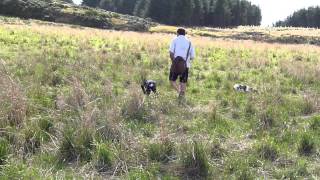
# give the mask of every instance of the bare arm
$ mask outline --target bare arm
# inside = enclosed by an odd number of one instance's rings
[[[171,61],[174,61],[175,47],[175,43],[174,39],[170,45],[169,52],[169,53]]]
[[[193,46],[191,46],[190,57],[191,61],[195,59],[195,50]]]
[[[170,52],[170,57],[171,61],[174,61],[174,53]]]

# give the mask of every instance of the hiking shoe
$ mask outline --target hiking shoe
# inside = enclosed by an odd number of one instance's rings
[[[180,92],[179,95],[179,97],[185,97],[185,92]]]
[[[184,104],[186,100],[185,97],[185,93],[181,93],[180,91],[178,98],[179,105],[180,104]]]

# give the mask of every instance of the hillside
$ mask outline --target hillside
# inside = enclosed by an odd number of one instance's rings
[[[5,0],[0,2],[0,14],[28,19],[28,18],[42,20],[53,22],[71,24],[104,29],[126,30],[139,31],[147,31],[150,25],[150,22],[141,18],[116,13],[88,7],[84,6],[79,6],[58,1],[53,0],[48,1],[38,0]]]
[[[320,64],[320,47],[307,44],[285,44],[227,38],[215,38],[196,35],[189,36],[196,48],[197,57],[190,72],[186,103],[179,103],[176,95],[168,84],[168,45],[175,34],[161,33],[146,33],[100,30],[38,21],[1,17],[0,24],[0,179],[195,179],[317,179],[320,175],[320,94],[319,68]],[[157,80],[159,96],[143,97],[140,87],[140,81],[145,78]],[[234,91],[232,86],[237,83],[243,83],[256,88],[257,93],[242,93]],[[220,29],[225,35],[242,29]],[[269,34],[277,34],[276,28]],[[287,29],[293,34],[299,31]]]

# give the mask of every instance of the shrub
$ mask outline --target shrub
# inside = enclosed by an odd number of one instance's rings
[[[301,138],[299,144],[298,151],[300,155],[309,156],[313,154],[315,150],[315,143],[311,135],[307,134],[303,134]]]
[[[208,160],[206,156],[205,150],[202,144],[195,142],[191,145],[190,144],[182,146],[182,161],[187,174],[190,176],[197,177],[206,177],[208,176],[209,166]]]
[[[4,164],[7,157],[9,153],[9,144],[7,140],[3,138],[0,138],[0,165],[3,165]]]
[[[169,161],[171,156],[174,154],[175,150],[175,148],[174,143],[168,140],[165,141],[160,143],[149,144],[148,153],[150,159],[156,161],[161,162],[165,162],[165,163]]]
[[[98,11],[90,9],[89,8],[86,12],[85,10],[85,15],[90,16],[88,17],[92,16],[90,17],[95,17],[99,15]]]
[[[95,166],[98,171],[101,172],[107,171],[112,165],[112,161],[113,157],[112,152],[111,153],[110,149],[107,144],[102,143],[98,143],[97,145],[96,143],[95,162],[96,160]]]

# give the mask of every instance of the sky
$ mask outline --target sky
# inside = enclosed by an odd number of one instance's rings
[[[320,5],[320,0],[248,0],[250,1],[254,4],[258,5],[261,8],[262,12],[262,26],[272,26],[272,24],[279,20],[283,20],[288,16],[292,14],[293,12],[302,8],[306,8],[310,6],[313,6]],[[81,4],[79,3],[83,0],[73,0],[76,4]]]
[[[76,4],[79,4],[83,1],[81,0],[74,0],[72,1]]]

